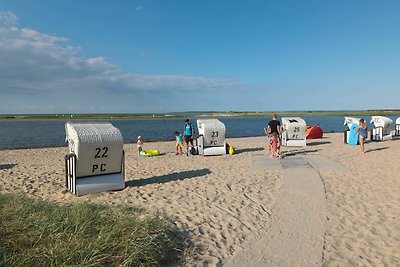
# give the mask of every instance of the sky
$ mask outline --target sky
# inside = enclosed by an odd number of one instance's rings
[[[0,114],[119,113],[160,113],[194,111],[267,111],[400,109],[400,1],[338,0],[247,1],[127,0],[109,1],[101,0],[69,1],[53,0],[0,0]]]

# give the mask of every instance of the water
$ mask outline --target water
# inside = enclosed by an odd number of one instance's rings
[[[23,148],[52,147],[57,147],[66,146],[65,139],[65,130],[64,125],[67,120],[0,120],[0,149]],[[175,139],[173,132],[176,131],[183,132],[184,124],[184,119],[154,119],[132,120],[95,120],[110,122],[121,131],[125,143],[129,143],[136,142],[137,135],[142,135],[146,141],[171,140]],[[218,119],[225,124],[227,130],[226,137],[264,136],[264,129],[271,118],[269,117],[241,118],[229,117],[222,117]],[[343,116],[302,116],[308,125],[320,125],[324,132],[340,132],[345,129]],[[365,117],[369,127],[371,130],[370,117]],[[389,117],[395,122],[397,117]],[[195,118],[190,120],[195,126]]]

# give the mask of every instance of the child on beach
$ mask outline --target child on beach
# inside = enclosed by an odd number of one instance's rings
[[[182,141],[183,135],[176,131],[174,132],[176,139],[176,151],[175,155],[183,154],[183,148]]]
[[[271,157],[276,157],[281,158],[280,151],[280,140],[277,133],[275,132],[274,131],[271,135],[270,141]]]
[[[137,145],[138,153],[140,156],[140,152],[142,151],[143,140],[142,136],[138,136],[137,139]]]

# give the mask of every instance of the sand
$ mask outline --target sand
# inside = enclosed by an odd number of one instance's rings
[[[0,150],[0,193],[22,193],[31,197],[60,202],[90,202],[142,206],[150,213],[160,211],[173,218],[177,227],[186,232],[194,247],[188,266],[237,266],[245,263],[249,266],[342,266],[355,265],[378,266],[397,266],[400,261],[400,140],[370,143],[366,145],[367,153],[361,155],[359,148],[343,144],[343,134],[326,134],[325,138],[312,141],[305,148],[283,148],[285,159],[270,159],[266,150],[264,137],[233,138],[226,140],[236,148],[237,154],[210,157],[174,155],[174,142],[160,142],[144,143],[144,149],[160,149],[161,156],[150,158],[142,158],[136,155],[134,144],[123,145],[126,152],[126,188],[120,191],[100,193],[77,197],[66,191],[64,187],[64,157],[67,153],[67,148],[53,148],[10,150]]]

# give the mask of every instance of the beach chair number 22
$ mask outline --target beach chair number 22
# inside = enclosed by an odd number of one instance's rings
[[[105,158],[107,157],[108,147],[104,147],[102,148],[97,148],[95,149],[97,152],[95,156],[95,158]],[[100,152],[103,151],[103,153]]]
[[[298,138],[298,134],[296,134],[300,132],[300,127],[294,127],[294,132],[293,130],[294,133],[292,137],[293,138]]]
[[[212,132],[211,138],[212,137],[213,138],[217,138],[218,136],[218,132]],[[210,145],[217,145],[217,140],[211,140]]]
[[[108,148],[109,147],[104,147],[102,148],[97,148],[95,149],[97,153],[96,153],[94,157],[97,159],[98,158],[107,158]],[[100,170],[102,172],[106,171],[106,167],[105,169],[106,163],[105,165],[104,163],[99,166],[98,164],[94,164],[92,168],[92,172],[93,174],[96,170]]]

